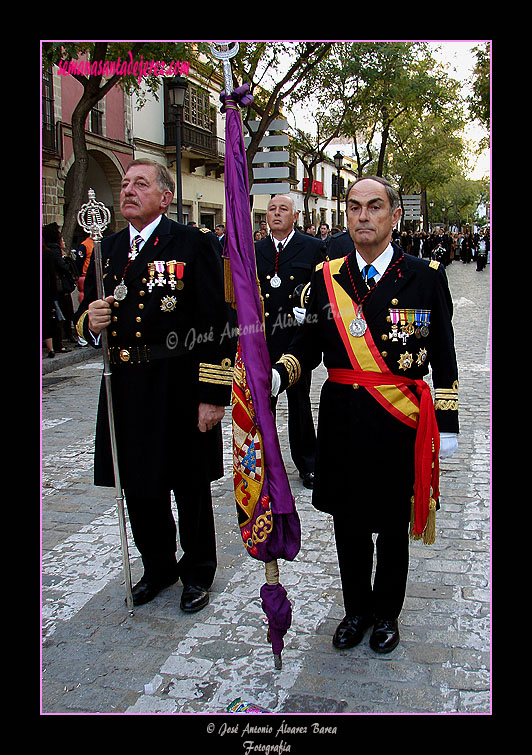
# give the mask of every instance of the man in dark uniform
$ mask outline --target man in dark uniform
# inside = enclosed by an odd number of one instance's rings
[[[208,602],[217,562],[210,482],[222,476],[221,420],[231,395],[234,343],[221,335],[227,322],[227,306],[224,299],[223,272],[218,241],[212,233],[173,222],[165,214],[173,198],[174,182],[165,167],[150,161],[132,161],[122,181],[120,200],[122,215],[130,222],[127,228],[101,241],[105,299],[97,299],[94,262],[89,267],[85,283],[85,295],[77,315],[77,332],[92,345],[99,346],[102,329],[108,327],[108,336],[119,470],[134,540],[143,560],[144,575],[132,592],[135,606],[153,599],[161,590],[181,578],[184,587],[180,607],[188,613],[202,609]],[[95,485],[115,486],[104,386],[102,382],[97,421],[95,451]],[[180,544],[184,555],[176,562],[176,526],[171,508],[171,490],[177,506]]]
[[[401,212],[397,193],[385,179],[367,178],[356,181],[349,189],[346,202],[349,232],[356,248],[345,257],[319,264],[313,276],[305,323],[272,372],[272,393],[278,392],[297,379],[298,374],[313,369],[323,359],[329,375],[321,394],[318,422],[316,468],[312,505],[333,517],[346,615],[334,634],[333,644],[340,649],[357,645],[372,624],[371,646],[378,653],[392,652],[399,641],[398,619],[405,595],[409,560],[409,520],[413,537],[431,542],[439,489],[437,480],[438,458],[454,454],[458,429],[458,381],[452,324],[452,302],[443,265],[407,255],[389,239]],[[436,403],[422,377],[428,373],[431,364]],[[378,533],[375,541],[377,557],[375,576],[372,586],[373,533]]]
[[[333,234],[330,239],[327,250],[327,255],[329,259],[335,259],[341,257],[343,258],[345,255],[350,253],[353,249],[353,241],[348,231],[343,231],[339,233]]]
[[[271,234],[255,243],[257,270],[262,295],[264,299],[266,340],[272,364],[279,359],[289,344],[298,325],[298,319],[304,318],[304,304],[301,300],[301,289],[309,283],[314,266],[325,258],[325,249],[321,240],[299,231],[294,227],[299,213],[295,209],[292,197],[278,194],[270,199],[267,210],[267,220]],[[310,401],[311,370],[302,375],[299,383],[287,391],[289,440],[292,458],[306,488],[313,487],[316,437]],[[274,411],[276,399],[273,403]]]

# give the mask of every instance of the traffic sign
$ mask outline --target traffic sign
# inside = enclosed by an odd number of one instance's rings
[[[412,194],[414,195],[402,195],[401,199],[403,210],[403,215],[404,219],[414,220],[418,220],[422,218],[421,207],[421,195]]]
[[[289,178],[289,165],[279,165],[279,163],[288,163],[290,153],[286,150],[279,150],[273,148],[289,146],[289,135],[285,133],[271,133],[284,131],[288,126],[288,122],[284,119],[276,119],[269,124],[267,132],[260,141],[258,150],[253,158],[253,164],[261,167],[253,167],[253,174],[254,182],[250,191],[250,195],[287,193],[290,189],[290,183],[276,180]],[[249,131],[254,133],[259,129],[260,120],[248,122]],[[243,138],[246,150],[252,140],[249,135]]]

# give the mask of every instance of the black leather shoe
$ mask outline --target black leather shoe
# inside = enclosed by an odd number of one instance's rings
[[[338,626],[332,640],[334,646],[339,649],[345,649],[353,647],[359,644],[363,638],[366,631],[373,623],[373,617],[357,616],[346,616]]]
[[[369,641],[370,646],[376,653],[388,653],[394,650],[397,646],[400,639],[397,620],[391,620],[375,619],[374,628]]]
[[[155,580],[144,575],[141,579],[132,589],[133,604],[137,606],[147,603],[157,596],[161,590],[175,583],[180,577],[176,574],[163,579],[159,579]]]
[[[304,488],[305,487],[309,489],[313,489],[314,483],[314,473],[312,472],[307,472],[309,473],[301,474],[300,472],[300,477],[303,481]]]
[[[209,602],[209,592],[205,588],[194,585],[185,585],[182,595],[180,606],[182,611],[189,613],[197,612],[205,607]]]

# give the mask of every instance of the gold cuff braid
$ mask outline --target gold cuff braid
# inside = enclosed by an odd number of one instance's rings
[[[452,388],[448,389],[440,388],[435,389],[434,396],[435,401],[434,402],[435,409],[439,409],[444,411],[449,410],[458,410],[458,382],[456,379],[453,384]]]
[[[76,323],[76,331],[81,338],[85,340],[85,337],[83,331],[85,318],[86,318],[88,314],[88,310],[84,311]]]
[[[227,358],[222,361],[221,365],[202,363],[199,364],[199,381],[204,382],[228,386],[232,386],[233,380],[233,370],[230,359]]]
[[[298,360],[293,356],[289,354],[285,354],[278,360],[278,364],[282,364],[286,368],[288,375],[288,381],[289,379],[288,387],[290,387],[298,381],[301,375],[301,366]]]

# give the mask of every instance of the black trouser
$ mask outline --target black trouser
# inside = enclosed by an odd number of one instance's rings
[[[351,516],[334,515],[334,524],[345,611],[347,616],[364,616],[373,615],[382,619],[397,619],[402,609],[406,590],[409,562],[409,525],[396,531],[378,533],[376,540],[376,565],[374,581],[372,587],[372,574],[374,550],[374,544],[371,532],[358,530]]]
[[[292,459],[301,476],[314,471],[316,446],[316,435],[310,400],[310,392],[312,373],[308,372],[301,375],[300,379],[292,386],[286,390],[286,394],[288,406],[288,434]],[[277,403],[277,398],[272,398],[272,410],[275,416]]]
[[[185,585],[196,585],[208,588],[213,582],[217,564],[215,530],[210,485],[209,481],[201,483],[194,479],[191,484],[174,491],[178,514],[179,540],[183,554],[177,565],[177,573]],[[135,544],[142,557],[145,575],[154,579],[160,577],[164,578],[176,572],[176,538],[177,530],[171,506],[171,491],[155,497],[140,497],[133,492],[124,490],[129,518]]]

